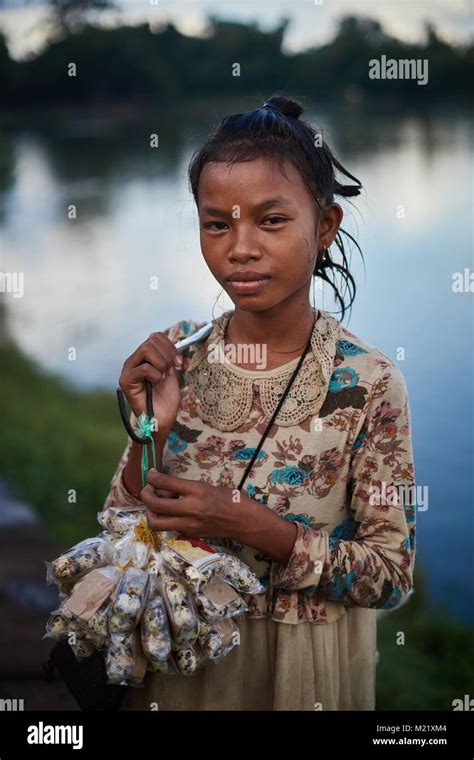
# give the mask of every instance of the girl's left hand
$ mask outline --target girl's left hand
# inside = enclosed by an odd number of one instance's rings
[[[190,537],[203,538],[228,538],[239,539],[242,516],[245,512],[242,508],[242,503],[249,507],[255,504],[249,496],[229,487],[210,485],[204,482],[179,478],[150,469],[146,475],[147,485],[140,491],[140,498],[147,508],[147,520],[150,528],[155,531],[175,531]],[[169,491],[175,494],[174,498],[159,496],[156,492]],[[246,521],[250,518],[247,514]]]

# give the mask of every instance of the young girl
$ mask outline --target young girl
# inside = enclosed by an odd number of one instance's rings
[[[412,591],[415,548],[414,474],[407,386],[399,369],[390,358],[348,331],[332,314],[312,307],[308,296],[313,275],[332,285],[344,316],[345,304],[327,272],[338,270],[353,287],[340,230],[343,213],[334,196],[358,196],[361,183],[344,169],[310,125],[298,119],[303,108],[295,101],[277,95],[255,110],[227,117],[193,157],[188,172],[199,215],[202,253],[213,275],[233,300],[234,308],[213,321],[213,332],[187,349],[181,362],[174,344],[206,323],[183,320],[161,332],[152,333],[124,363],[119,383],[132,409],[132,421],[146,409],[144,379],[153,382],[154,413],[160,426],[155,436],[158,464],[141,489],[141,446],[129,439],[104,505],[146,505],[149,527],[212,540],[242,558],[256,573],[267,591],[257,596],[244,595],[250,610],[238,619],[241,643],[217,664],[210,663],[191,677],[147,672],[143,688],[129,688],[124,709],[202,710],[375,710],[376,610],[396,608]],[[242,488],[238,485],[297,366],[299,370]],[[332,261],[328,250],[335,241],[342,254],[343,266]],[[356,183],[340,184],[335,170]]]

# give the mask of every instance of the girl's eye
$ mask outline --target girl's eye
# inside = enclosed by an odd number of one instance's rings
[[[215,231],[221,231],[228,226],[223,222],[216,221],[214,222],[208,222],[203,225],[204,229],[212,229]],[[286,217],[274,215],[276,216],[270,216],[263,220],[265,222],[270,221],[272,226],[276,224],[279,224],[286,221]],[[216,225],[223,225],[220,227],[216,227]]]
[[[278,224],[283,222],[286,221],[286,218],[281,216],[270,216],[272,217],[267,217],[265,221],[271,221],[273,226],[273,224]]]
[[[214,227],[214,225],[224,225],[224,227],[226,226],[225,223],[221,222],[211,222],[203,225],[204,228],[206,229],[210,229]],[[222,228],[218,229],[215,231],[221,231]]]

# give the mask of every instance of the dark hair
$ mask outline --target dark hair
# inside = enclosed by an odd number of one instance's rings
[[[259,157],[268,157],[279,161],[280,169],[285,177],[283,162],[287,159],[295,166],[320,210],[330,206],[334,201],[334,196],[352,197],[359,195],[362,186],[359,180],[347,171],[334,156],[318,129],[313,129],[309,123],[298,119],[304,109],[299,102],[283,96],[275,95],[266,100],[262,106],[250,111],[225,117],[204,143],[192,156],[188,170],[190,188],[197,206],[199,179],[205,164],[209,162],[223,162],[231,164],[238,162],[251,161]],[[335,263],[329,256],[328,251],[318,252],[313,276],[318,276],[332,287],[342,312],[341,322],[347,308],[351,307],[356,291],[355,281],[349,270],[345,247],[340,232],[352,240],[363,257],[358,242],[346,231],[340,227],[334,240],[342,256],[342,264]],[[327,276],[330,269],[334,275],[339,272],[350,294],[350,300],[347,307],[334,281]],[[335,169],[357,184],[341,184],[335,175]]]

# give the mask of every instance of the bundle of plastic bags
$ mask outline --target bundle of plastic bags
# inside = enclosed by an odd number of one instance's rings
[[[82,541],[51,562],[46,562],[48,583],[55,583],[59,590],[59,606],[51,614],[46,626],[45,637],[67,640],[77,658],[81,659],[99,651],[104,654],[108,683],[139,687],[147,671],[191,675],[209,662],[216,663],[231,651],[239,641],[236,618],[247,611],[248,606],[241,594],[260,594],[266,590],[251,569],[237,557],[222,550],[216,541],[207,542],[169,532],[153,532],[148,527],[145,509],[138,507],[111,507],[98,514],[98,521],[103,529],[99,535]]]

